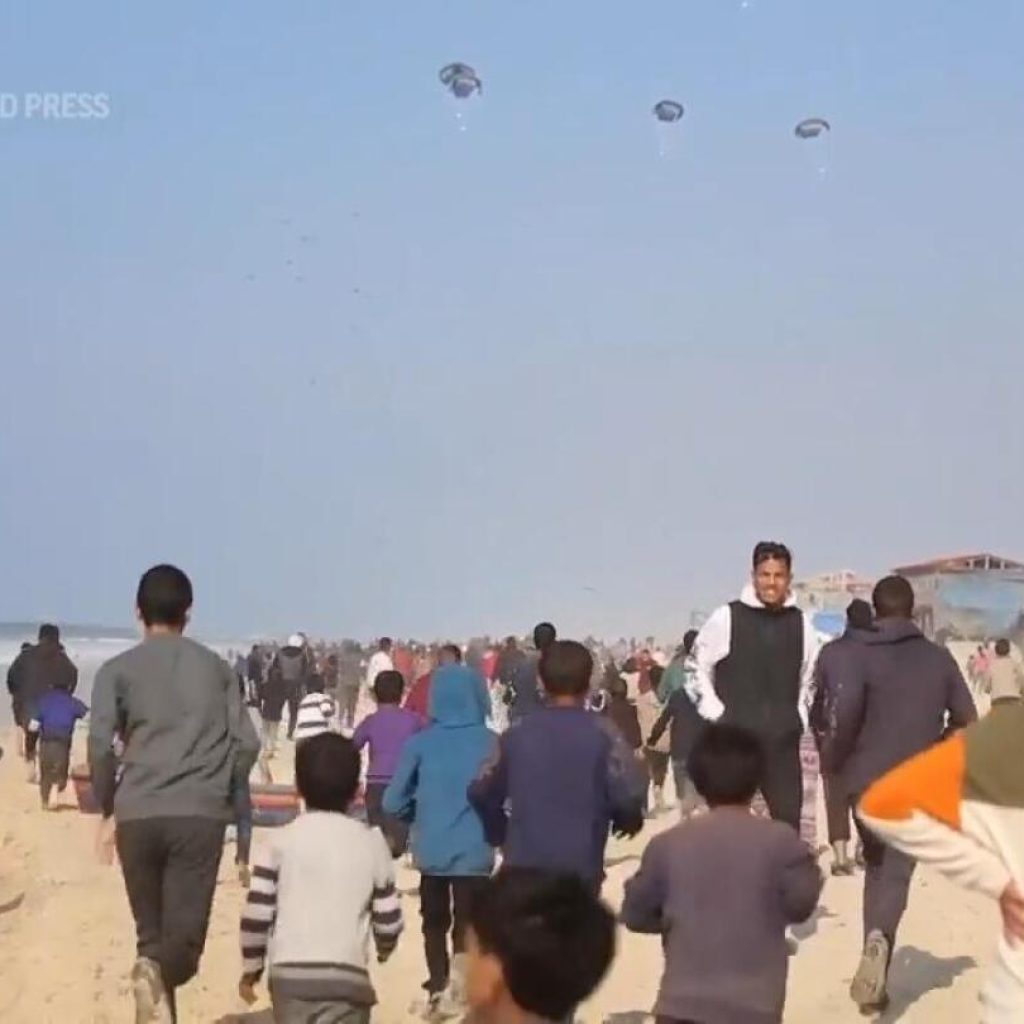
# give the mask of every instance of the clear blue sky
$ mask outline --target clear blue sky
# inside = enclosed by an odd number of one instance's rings
[[[1024,206],[1023,202],[1024,6],[1014,0],[872,0],[868,2],[527,0],[510,2],[223,2],[55,4],[34,0],[0,10],[0,92],[108,92],[112,111],[105,121],[0,120],[0,339],[3,397],[0,407],[0,617],[124,622],[139,571],[156,560],[177,560],[194,575],[202,629],[442,634],[521,629],[546,616],[574,630],[680,633],[691,610],[728,595],[744,576],[750,545],[762,536],[789,540],[803,572],[845,567],[872,570],[957,549],[986,548],[1023,556]],[[435,75],[451,59],[479,69],[486,93],[461,134]],[[674,153],[660,159],[649,108],[666,95],[687,105]],[[791,133],[796,121],[817,114],[833,122],[827,175]]]

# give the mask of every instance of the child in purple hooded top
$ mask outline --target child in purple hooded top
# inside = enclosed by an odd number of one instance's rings
[[[394,857],[400,857],[406,849],[408,840],[408,826],[393,816],[385,814],[382,807],[383,794],[395,773],[405,743],[425,724],[416,713],[400,707],[405,683],[400,672],[392,670],[378,673],[372,689],[379,709],[364,719],[355,732],[352,740],[359,752],[365,746],[369,746],[369,763],[367,774],[365,801],[367,819],[370,825],[381,829]]]

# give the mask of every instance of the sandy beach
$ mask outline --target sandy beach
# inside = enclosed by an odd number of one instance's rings
[[[132,1019],[127,977],[134,955],[133,926],[118,868],[98,865],[92,847],[96,819],[79,814],[70,791],[59,798],[57,812],[40,812],[37,789],[28,784],[11,734],[4,744],[9,754],[0,763],[0,798],[5,809],[0,831],[0,1020],[14,1024],[121,1024]],[[982,969],[994,944],[996,909],[981,898],[963,893],[924,869],[916,877],[896,956],[891,988],[893,1004],[882,1021],[969,1023],[977,1018],[977,995]],[[828,879],[816,919],[802,929],[800,949],[792,964],[785,1024],[862,1021],[845,992],[857,962],[860,939],[860,878]],[[182,1022],[273,1024],[264,1002],[247,1011],[236,996],[239,961],[237,927],[244,894],[233,869],[233,846],[227,845],[200,976],[180,994],[180,1014]],[[605,984],[578,1017],[588,1023],[641,1024],[652,1004],[662,964],[658,941],[621,932],[619,956]],[[408,1021],[425,972],[419,928],[416,872],[399,870],[407,929],[394,959],[374,972],[380,1002],[374,1018],[380,1024]],[[614,842],[609,848],[606,896],[615,906],[650,834],[674,823],[668,814],[632,842]]]

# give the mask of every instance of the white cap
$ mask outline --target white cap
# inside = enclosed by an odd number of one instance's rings
[[[288,640],[287,646],[301,648],[305,646],[305,640],[302,634],[297,633],[290,636]]]

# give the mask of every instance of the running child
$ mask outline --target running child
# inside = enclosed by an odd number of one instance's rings
[[[404,924],[391,856],[379,833],[346,814],[359,786],[360,759],[350,741],[335,733],[323,733],[302,742],[296,751],[296,783],[306,811],[276,834],[256,857],[249,895],[240,926],[243,966],[238,992],[250,1006],[255,1000],[255,986],[267,971],[276,1024],[305,1024],[313,1020],[368,1024],[376,997],[367,964],[368,939],[372,930],[379,963],[391,957]]]
[[[710,812],[679,825],[653,839],[645,851],[639,872],[627,883],[621,917],[628,930],[662,935],[666,962],[655,1011],[661,1024],[701,1021],[726,1021],[730,1024],[772,1024],[782,1021],[788,971],[787,926],[808,919],[816,907],[823,879],[811,852],[790,825],[753,816],[750,808],[764,771],[764,753],[756,737],[738,726],[712,724],[699,737],[689,758],[689,774]]]

